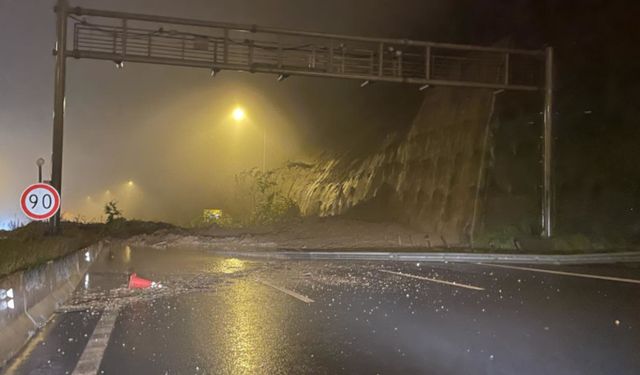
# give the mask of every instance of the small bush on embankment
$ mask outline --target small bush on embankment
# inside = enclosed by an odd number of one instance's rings
[[[108,237],[117,238],[126,238],[141,234],[151,233],[161,229],[178,229],[172,225],[164,223],[137,221],[127,221],[123,219],[107,224],[95,223],[87,224],[62,222],[62,233],[58,235],[49,235],[48,230],[48,224],[39,222],[33,222],[27,225],[8,232],[0,232],[0,277],[7,275],[16,271],[30,268],[81,249]]]
[[[237,175],[235,183],[236,198],[231,210],[231,221],[227,225],[233,227],[246,227],[281,224],[300,218],[300,209],[292,198],[283,192],[278,184],[274,170],[264,171],[254,168]]]

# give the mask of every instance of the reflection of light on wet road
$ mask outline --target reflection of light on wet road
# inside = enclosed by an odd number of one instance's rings
[[[196,342],[197,349],[203,349],[200,355],[204,357],[215,356],[220,352],[224,353],[224,362],[221,366],[227,369],[226,373],[244,373],[251,374],[265,373],[261,370],[272,367],[277,354],[273,344],[273,330],[282,330],[273,322],[274,317],[283,312],[283,307],[270,303],[269,291],[242,276],[242,273],[255,268],[255,262],[232,258],[213,257],[199,253],[187,253],[190,260],[199,259],[200,277],[222,277],[230,282],[219,286],[216,290],[204,293],[204,298],[187,297],[179,299],[184,303],[195,302],[192,308],[187,309],[187,319],[190,345]],[[211,346],[211,337],[219,337],[215,341],[215,345]],[[181,257],[178,261],[183,262]]]
[[[209,306],[192,310],[195,315],[186,321],[200,324],[190,325],[192,341],[201,342],[201,348],[215,352],[223,352],[228,373],[255,374],[263,373],[261,369],[270,368],[272,359],[277,357],[273,343],[273,337],[269,334],[273,329],[273,314],[278,315],[279,306],[265,306],[265,289],[252,282],[242,280],[229,285],[225,289],[223,301],[215,299],[209,301],[217,301]],[[218,337],[215,341],[216,347],[209,347],[211,337]],[[203,326],[202,313],[209,315],[204,321],[209,324]],[[216,318],[210,319],[213,314]]]
[[[216,262],[212,266],[211,271],[217,273],[231,274],[245,269],[245,262],[239,259],[235,258],[226,258]]]
[[[270,373],[269,369],[281,368],[283,358],[282,347],[286,341],[281,335],[287,329],[286,318],[289,312],[287,301],[289,297],[280,297],[278,293],[257,283],[253,279],[238,275],[253,268],[256,263],[235,258],[215,258],[215,262],[207,265],[207,272],[229,275],[231,281],[220,286],[217,290],[205,293],[206,298],[198,298],[194,309],[188,310],[191,317],[186,319],[189,324],[190,337],[189,341],[199,343],[197,347],[203,349],[201,356],[217,358],[218,353],[224,353],[224,363],[220,365],[227,370],[223,373],[255,374]],[[212,337],[216,337],[215,346],[210,346]],[[191,322],[199,322],[199,325],[192,325]],[[182,301],[191,300],[190,296]],[[280,300],[284,298],[285,304]]]
[[[268,345],[258,328],[263,325],[263,306],[259,303],[256,294],[260,292],[249,283],[243,282],[234,284],[231,292],[234,299],[230,305],[232,318],[228,328],[229,336],[233,339],[229,342],[231,347],[231,352],[238,372],[256,373],[261,363],[265,362],[260,357],[264,352],[264,347]]]
[[[123,258],[125,263],[129,263],[131,260],[131,250],[130,246],[126,246],[124,250]]]

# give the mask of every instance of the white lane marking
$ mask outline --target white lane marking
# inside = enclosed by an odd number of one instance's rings
[[[623,278],[604,276],[600,275],[586,274],[570,272],[549,270],[545,269],[541,269],[526,267],[512,266],[502,265],[487,263],[477,263],[477,264],[486,266],[527,271],[545,273],[568,276],[580,277],[612,281],[631,283],[640,284],[640,280]]]
[[[398,272],[386,270],[378,270],[381,272],[412,278],[438,283],[444,284],[452,286],[470,289],[475,290],[484,290],[484,288],[465,284],[461,283],[448,281],[437,279],[430,278],[422,276],[409,274]]]
[[[120,308],[110,310],[105,310],[102,315],[80,357],[72,375],[93,375],[98,373],[101,362],[111,334],[113,330]]]
[[[273,284],[267,281],[259,279],[255,280],[265,285],[273,288],[300,300],[306,303],[312,303],[315,301],[303,295],[298,293]]]

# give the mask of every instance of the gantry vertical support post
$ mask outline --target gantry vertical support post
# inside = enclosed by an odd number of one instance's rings
[[[542,224],[542,237],[549,238],[552,234],[552,157],[553,135],[552,119],[553,115],[553,47],[547,47],[545,51],[545,75],[544,98],[544,120],[543,143],[543,181]]]
[[[53,126],[52,161],[51,182],[52,186],[62,195],[62,165],[63,143],[65,96],[66,56],[67,22],[67,18],[68,4],[66,0],[58,0],[55,9],[57,15],[56,30],[57,37],[55,50],[56,62],[55,66],[54,91]],[[60,232],[60,209],[51,220],[51,231],[55,234]]]

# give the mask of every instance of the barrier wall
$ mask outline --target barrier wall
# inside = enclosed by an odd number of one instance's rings
[[[0,366],[4,366],[27,342],[39,328],[43,327],[53,315],[58,306],[65,302],[70,296],[92,263],[98,256],[102,248],[102,242],[58,259],[25,271],[18,271],[0,280],[0,325]]]

